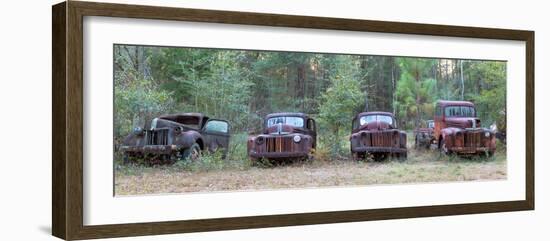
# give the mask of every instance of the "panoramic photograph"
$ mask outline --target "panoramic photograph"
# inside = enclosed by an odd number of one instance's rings
[[[131,45],[115,44],[113,48],[114,114],[113,144],[114,196],[180,193],[247,191],[377,185],[505,180],[507,176],[506,137],[506,62],[493,60],[410,57],[274,51]]]

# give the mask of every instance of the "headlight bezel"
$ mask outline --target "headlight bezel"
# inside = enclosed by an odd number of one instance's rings
[[[293,141],[296,143],[300,143],[302,139],[303,138],[299,135],[295,135],[294,137],[293,135]]]
[[[255,139],[255,143],[258,145],[262,145],[264,143],[265,139],[264,137],[260,136],[256,138]]]
[[[136,127],[133,129],[133,133],[138,136],[140,136],[144,134],[144,129],[140,127]]]

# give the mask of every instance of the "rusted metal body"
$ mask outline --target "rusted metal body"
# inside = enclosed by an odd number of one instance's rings
[[[352,130],[350,138],[350,146],[352,155],[357,158],[364,158],[367,154],[371,154],[377,157],[384,157],[390,155],[402,158],[406,158],[407,154],[406,142],[406,133],[397,128],[396,123],[397,123],[393,114],[386,112],[361,112],[352,120]]]
[[[314,119],[302,113],[275,113],[267,115],[264,120],[263,129],[262,134],[251,136],[248,138],[247,149],[249,156],[254,162],[262,158],[270,160],[287,159],[305,159],[310,157],[316,147],[316,125]]]
[[[122,146],[120,148],[124,153],[125,157],[125,161],[135,158],[152,157],[159,157],[163,159],[173,160],[183,160],[190,157],[195,158],[203,151],[215,151],[219,149],[223,151],[225,157],[229,143],[229,124],[226,120],[212,119],[200,113],[182,113],[180,114],[163,115],[153,119],[149,129],[145,129],[138,127],[124,139]]]
[[[461,155],[469,155],[484,154],[490,156],[494,154],[496,147],[496,140],[494,131],[487,128],[482,128],[480,120],[477,116],[474,103],[466,101],[443,101],[441,100],[436,103],[436,109],[434,118],[435,126],[434,131],[435,141],[441,151],[447,154],[453,153]]]
[[[434,141],[435,140],[434,133],[434,122],[433,120],[430,120],[426,121],[426,126],[415,129],[414,133],[415,141],[415,148],[418,148],[423,147],[429,149],[431,145]]]

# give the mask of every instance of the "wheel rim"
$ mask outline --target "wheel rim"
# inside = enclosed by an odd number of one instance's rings
[[[193,162],[194,161],[198,160],[200,156],[200,152],[198,148],[193,148],[191,153],[190,158]]]
[[[448,152],[448,150],[445,143],[442,143],[442,145],[441,149],[444,154],[447,154]]]

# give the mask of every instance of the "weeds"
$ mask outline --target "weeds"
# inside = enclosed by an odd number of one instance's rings
[[[444,182],[478,180],[494,180],[506,178],[506,167],[505,154],[498,153],[494,156],[495,160],[477,160],[463,159],[459,157],[439,157],[439,153],[429,152],[416,153],[411,151],[408,159],[402,162],[391,158],[380,162],[371,161],[335,160],[314,160],[310,162],[299,161],[274,167],[274,163],[259,161],[260,164],[252,167],[244,161],[226,160],[221,161],[216,155],[204,155],[200,162],[185,165],[179,163],[177,167],[171,166],[145,167],[137,165],[127,165],[115,173],[115,191],[117,195],[156,193],[170,193],[239,190],[261,190],[270,189],[360,185],[417,183],[430,182]]]
[[[230,148],[224,160],[222,151],[210,153],[205,152],[199,160],[194,162],[186,161],[178,162],[172,165],[158,165],[154,166],[139,164],[131,164],[123,165],[121,161],[115,161],[115,191],[117,195],[148,193],[187,192],[226,190],[232,190],[294,188],[353,185],[437,182],[504,179],[507,175],[506,162],[506,149],[504,145],[497,145],[497,150],[493,156],[489,158],[476,156],[472,157],[450,156],[442,155],[436,150],[416,149],[410,147],[406,161],[391,157],[381,161],[375,161],[369,156],[361,160],[356,160],[348,154],[334,154],[319,146],[313,153],[313,161],[296,161],[285,163],[272,162],[265,159],[261,159],[252,163],[247,155],[246,144],[247,135],[236,135],[231,139]]]

